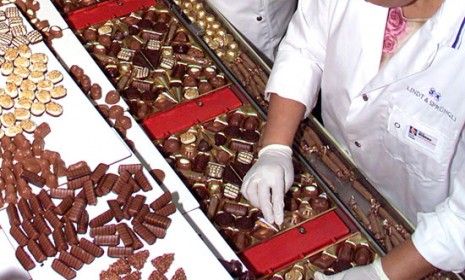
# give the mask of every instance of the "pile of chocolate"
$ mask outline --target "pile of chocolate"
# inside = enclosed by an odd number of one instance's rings
[[[148,9],[133,13],[128,16],[111,20],[104,23],[79,31],[79,35],[86,43],[86,47],[94,56],[107,73],[113,80],[117,88],[130,107],[131,113],[138,119],[142,119],[153,112],[164,111],[186,100],[191,100],[226,84],[226,80],[200,48],[196,46],[186,31],[168,11],[164,6],[157,5]]]
[[[203,210],[218,228],[221,233],[238,252],[275,235],[282,230],[293,227],[331,208],[332,204],[321,191],[311,175],[304,171],[299,164],[295,161],[295,182],[285,201],[285,212],[284,223],[281,229],[265,222],[260,211],[248,203],[240,194],[240,188],[243,178],[256,159],[263,122],[251,107],[245,106],[238,110],[221,116],[213,120],[201,125],[194,126],[186,131],[169,137],[159,143],[161,150],[165,152],[167,159],[181,175],[199,201]]]

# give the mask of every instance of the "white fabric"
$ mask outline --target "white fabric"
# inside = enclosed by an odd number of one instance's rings
[[[322,111],[325,126],[353,158],[358,167],[387,199],[404,213],[418,227],[413,236],[413,242],[421,254],[433,265],[444,270],[461,271],[465,269],[465,142],[461,136],[465,122],[465,47],[452,48],[457,37],[458,47],[461,41],[460,28],[465,16],[465,5],[463,0],[445,0],[439,11],[419,29],[391,59],[386,65],[379,69],[382,51],[383,39],[388,9],[371,4],[363,0],[310,0],[299,2],[299,7],[290,24],[288,32],[280,47],[267,89],[268,93],[274,92],[283,97],[295,100],[307,105],[307,113],[311,110],[316,99],[318,88],[322,89]]]
[[[285,33],[288,24],[295,10],[297,0],[238,0],[234,1],[224,0],[207,0],[216,8],[243,34],[264,54],[270,59],[274,61],[274,56],[278,45]],[[260,16],[262,20],[257,20]]]
[[[252,205],[261,209],[266,220],[270,223],[282,224],[283,220],[284,199],[284,195],[293,184],[294,174],[292,160],[292,150],[289,146],[274,144],[267,146],[260,150],[257,162],[253,166],[248,172],[244,178],[241,190],[243,195]]]
[[[363,279],[376,280],[389,280],[389,279],[383,270],[381,263],[381,259],[377,258],[372,264],[363,266],[356,267],[330,276],[327,276],[320,272],[316,272],[314,276],[315,280],[359,280]]]

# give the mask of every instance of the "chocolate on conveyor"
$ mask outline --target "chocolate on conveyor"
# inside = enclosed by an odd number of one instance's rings
[[[56,255],[57,251],[55,247],[47,236],[43,233],[41,233],[38,239],[38,242],[42,250],[47,257],[52,257]]]
[[[36,261],[40,263],[46,260],[47,257],[46,257],[44,253],[40,247],[37,243],[37,242],[32,239],[30,239],[27,244],[27,247],[29,251],[32,255]]]
[[[23,267],[24,269],[28,271],[34,268],[35,267],[35,263],[34,262],[28,253],[20,246],[18,246],[15,253],[16,257]]]
[[[75,270],[77,270],[81,269],[84,263],[79,259],[69,253],[65,251],[61,251],[58,258],[59,260],[71,268]]]
[[[54,259],[52,263],[52,268],[58,273],[66,279],[74,279],[76,276],[76,272],[73,270],[68,266],[58,259]]]
[[[138,222],[134,222],[133,224],[133,228],[134,232],[138,235],[145,241],[149,244],[151,245],[155,243],[156,241],[156,236],[146,227],[142,224]]]
[[[109,222],[113,219],[113,214],[111,210],[107,210],[94,218],[89,222],[89,226],[92,228],[102,226]]]
[[[108,256],[116,258],[127,257],[133,254],[133,248],[131,247],[109,247],[107,251]]]
[[[84,210],[81,215],[77,223],[77,228],[76,230],[78,234],[83,234],[87,233],[89,225],[89,215],[87,211],[85,210]]]
[[[115,246],[119,245],[120,241],[120,237],[117,235],[98,235],[94,237],[94,243],[99,246]]]
[[[102,248],[90,241],[82,237],[79,242],[79,247],[83,249],[87,252],[95,257],[100,257],[102,256],[104,252]]]
[[[65,238],[65,236],[61,228],[61,227],[59,228],[55,228],[53,232],[52,231],[52,235],[56,249],[59,251],[66,251],[68,248],[68,244]]]
[[[156,211],[160,209],[172,201],[172,196],[170,192],[164,192],[161,196],[156,199],[150,204],[150,208],[151,208]]]
[[[120,223],[116,225],[116,228],[118,235],[122,241],[124,245],[124,246],[128,247],[132,246],[133,242],[132,238],[129,232],[128,226],[124,223]]]
[[[18,226],[12,225],[10,229],[10,234],[17,242],[19,246],[25,246],[28,242],[29,239],[28,238],[24,232]]]
[[[116,232],[116,225],[114,224],[110,224],[108,225],[101,226],[97,227],[91,227],[90,232],[90,236],[93,237],[97,236],[98,235],[114,235]]]
[[[95,258],[95,257],[83,249],[75,245],[72,245],[70,251],[71,255],[72,255],[84,262],[84,263],[89,264],[93,262]]]

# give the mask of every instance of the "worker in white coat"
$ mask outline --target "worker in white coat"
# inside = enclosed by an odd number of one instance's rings
[[[352,157],[357,166],[383,195],[417,226],[412,238],[373,264],[352,269],[334,276],[316,275],[316,279],[417,279],[433,271],[434,267],[457,272],[465,270],[465,141],[464,137],[465,111],[465,45],[462,41],[465,31],[465,1],[458,0],[303,0],[299,5],[280,47],[266,91],[270,96],[270,107],[263,141],[264,147],[259,153],[259,159],[245,177],[241,192],[252,204],[262,209],[265,218],[270,222],[283,223],[283,196],[293,182],[292,152],[290,146],[299,123],[314,106],[320,87],[322,92],[322,114],[325,126]]]
[[[273,62],[277,47],[285,33],[289,22],[296,8],[297,0],[238,0],[234,1],[224,0],[207,0],[216,8],[260,51]]]

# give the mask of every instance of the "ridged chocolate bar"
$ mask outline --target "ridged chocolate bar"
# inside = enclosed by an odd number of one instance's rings
[[[76,223],[77,223],[79,219],[80,219],[83,212],[87,205],[84,199],[76,198],[72,206],[67,213],[68,218],[72,221]]]
[[[56,255],[57,251],[56,249],[47,236],[43,233],[41,233],[38,239],[39,246],[47,257],[52,257]]]
[[[95,257],[83,249],[75,245],[72,245],[70,251],[71,255],[72,255],[84,262],[84,263],[89,264],[93,262],[95,258]]]
[[[174,203],[171,202],[169,203],[163,207],[155,211],[156,214],[163,216],[167,216],[171,215],[176,212],[176,207]]]
[[[55,244],[56,249],[59,251],[65,251],[68,249],[68,245],[65,238],[64,234],[61,228],[61,227],[59,228],[55,228],[52,234],[53,239]]]
[[[66,279],[74,279],[76,276],[76,272],[69,267],[58,259],[54,259],[52,263],[52,267],[55,271]]]
[[[93,237],[94,237],[98,235],[114,235],[116,232],[116,225],[114,224],[108,224],[110,225],[101,226],[93,228],[90,229],[90,236]]]
[[[116,258],[120,258],[129,256],[133,254],[133,248],[123,247],[109,247],[107,253],[108,256],[111,257]]]
[[[149,213],[144,217],[144,221],[153,225],[161,227],[167,229],[171,223],[171,219],[167,217],[163,216],[153,213]]]
[[[117,222],[122,221],[120,220],[124,219],[124,215],[121,209],[121,207],[118,201],[116,200],[108,200],[107,203],[115,218]]]
[[[65,197],[55,209],[55,213],[60,215],[64,215],[71,207],[74,201],[74,197],[68,196],[66,197]]]
[[[77,233],[79,234],[83,234],[87,233],[89,221],[89,215],[87,211],[85,210],[84,210],[81,215],[77,223]]]
[[[21,247],[17,247],[17,248],[15,253],[16,257],[25,270],[29,271],[35,267],[35,263],[34,262],[28,253]]]
[[[16,241],[19,245],[19,246],[23,246],[27,245],[29,239],[28,238],[26,235],[18,226],[12,225],[9,232],[10,232],[10,234]]]
[[[116,229],[121,240],[122,240],[125,247],[129,247],[132,246],[133,242],[133,241],[128,230],[128,226],[124,223],[121,223],[116,225]]]
[[[146,176],[144,174],[142,170],[141,170],[139,171],[138,171],[134,174],[134,178],[141,189],[145,192],[152,190],[152,187]]]
[[[81,238],[79,243],[79,247],[83,249],[87,252],[95,257],[100,257],[104,254],[104,250],[102,248],[88,240],[84,238]]]
[[[38,244],[34,240],[30,239],[28,242],[27,247],[29,251],[37,262],[41,263],[42,262],[47,258],[42,250]]]
[[[95,192],[94,186],[92,182],[90,181],[86,181],[84,184],[83,189],[87,203],[90,205],[96,205],[97,203],[97,198]]]
[[[82,268],[83,264],[83,262],[79,259],[69,253],[65,251],[61,251],[63,252],[60,252],[58,259],[71,268],[78,270]]]
[[[150,204],[150,208],[151,208],[155,211],[163,207],[172,201],[172,195],[169,191],[166,192],[156,199]]]
[[[94,239],[94,244],[101,246],[115,246],[119,245],[120,241],[120,239],[118,235],[96,235]]]
[[[55,206],[53,202],[48,194],[45,190],[41,190],[37,196],[44,210],[48,210],[54,208]]]
[[[44,212],[44,216],[45,218],[50,224],[54,229],[60,228],[64,225],[54,212],[50,209]]]
[[[155,243],[157,238],[156,237],[152,232],[139,222],[134,222],[133,227],[133,229],[137,235],[138,235],[145,241],[149,244],[151,245]]]
[[[90,227],[93,228],[97,227],[102,226],[109,222],[113,219],[113,214],[111,210],[110,209],[102,213],[90,221],[89,224]]]

